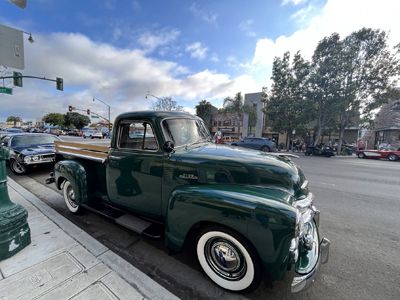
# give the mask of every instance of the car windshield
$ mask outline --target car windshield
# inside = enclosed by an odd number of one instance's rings
[[[163,129],[166,140],[174,141],[173,142],[176,148],[183,145],[193,144],[203,142],[210,141],[211,139],[210,135],[203,122],[199,120],[182,118],[178,118],[176,119],[168,119],[163,121]]]
[[[14,136],[12,140],[11,146],[14,147],[28,146],[32,145],[45,144],[51,144],[55,142],[53,141],[60,140],[56,137],[51,135],[25,135],[21,136]]]

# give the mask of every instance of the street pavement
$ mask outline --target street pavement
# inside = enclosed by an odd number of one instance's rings
[[[177,254],[170,254],[164,246],[163,240],[155,240],[140,236],[115,224],[111,221],[88,211],[83,216],[75,216],[68,213],[61,195],[53,186],[44,186],[44,181],[50,170],[46,169],[38,170],[28,176],[17,177],[10,174],[10,176],[50,206],[116,253],[182,299],[215,299],[219,298],[242,299],[400,299],[400,235],[397,230],[400,226],[400,162],[392,162],[380,160],[362,160],[354,157],[344,158],[337,157],[331,158],[302,156],[294,161],[300,165],[310,183],[310,189],[315,195],[315,204],[321,211],[321,234],[331,240],[330,261],[322,266],[317,280],[310,289],[297,295],[291,295],[285,288],[289,282],[274,282],[272,286],[265,282],[257,290],[249,294],[232,294],[217,287],[202,273],[193,255],[189,253]]]

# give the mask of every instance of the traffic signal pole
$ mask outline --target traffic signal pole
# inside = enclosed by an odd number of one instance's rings
[[[12,202],[9,197],[7,185],[6,160],[9,156],[9,152],[0,144],[0,261],[12,256],[30,244],[31,240],[30,228],[27,222],[28,213],[26,209],[20,205]]]

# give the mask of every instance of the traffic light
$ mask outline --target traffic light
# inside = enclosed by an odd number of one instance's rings
[[[90,115],[90,109],[87,109],[87,115]]]
[[[63,91],[63,79],[58,77],[56,77],[56,86],[57,90]]]
[[[68,108],[69,112],[72,112],[73,110],[73,106],[70,105]]]
[[[15,72],[14,70],[13,75],[13,82],[14,86],[20,87],[24,86],[23,85],[22,73],[18,72]]]

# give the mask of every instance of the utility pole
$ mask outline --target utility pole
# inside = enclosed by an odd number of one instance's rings
[[[111,133],[111,122],[110,109],[110,105],[107,103],[103,101],[102,100],[95,97],[93,97],[93,102],[95,102],[95,100],[99,101],[106,105],[108,108],[108,123],[109,137]]]
[[[7,181],[6,162],[10,154],[3,144],[0,144],[0,261],[7,258],[11,257],[31,243],[31,235],[29,226],[27,222],[28,213],[26,209],[20,205],[11,202],[8,191]],[[26,0],[12,0],[10,1],[21,8],[25,8],[26,4]]]

